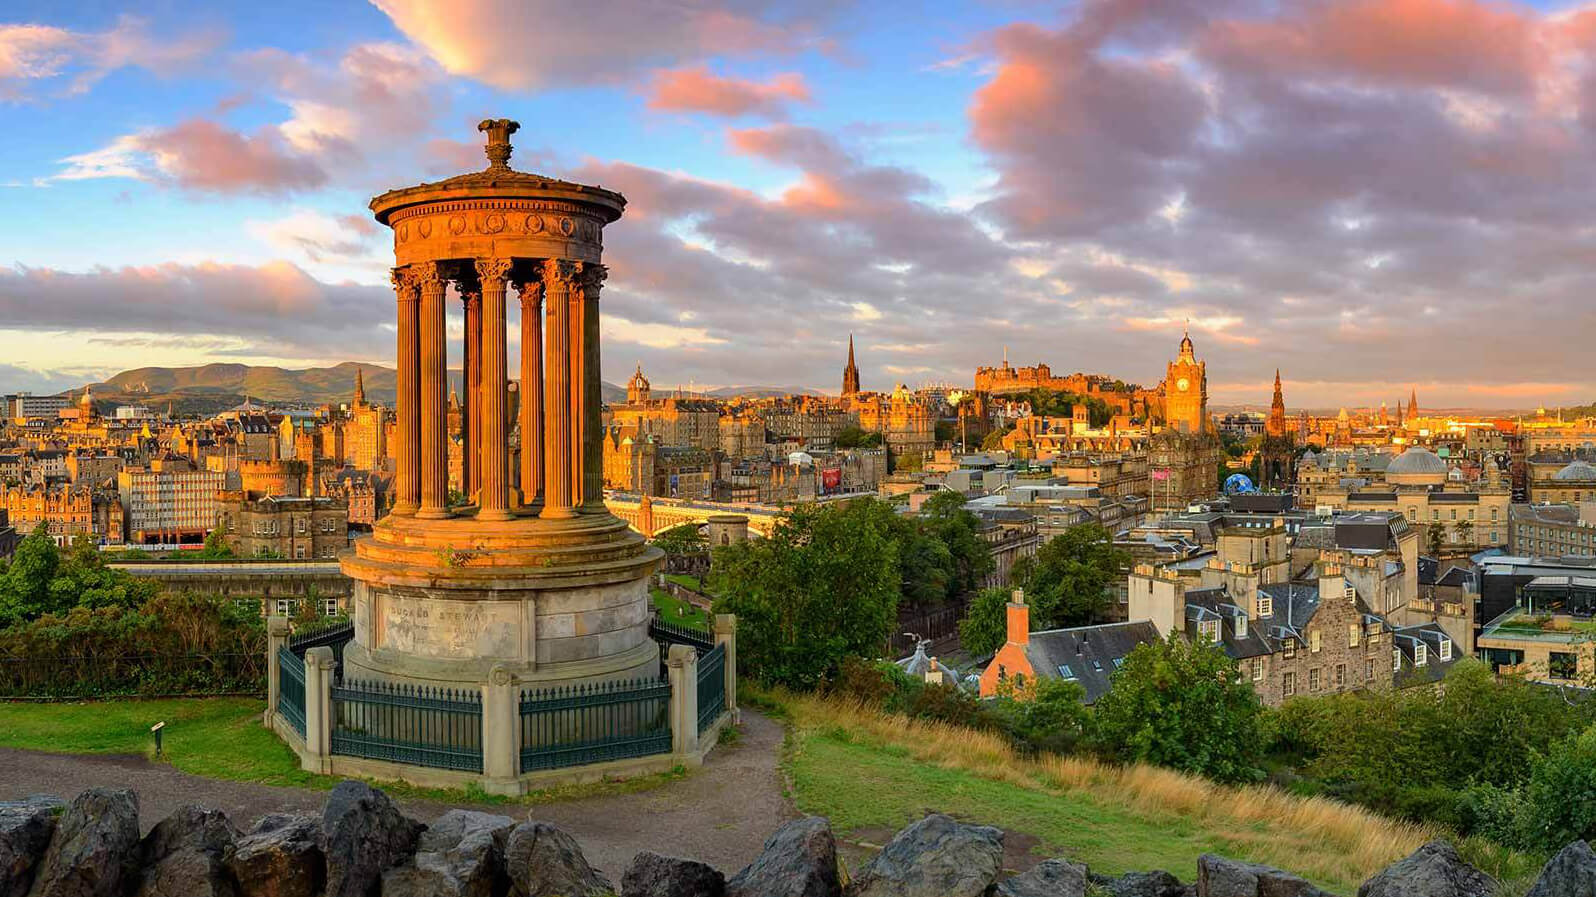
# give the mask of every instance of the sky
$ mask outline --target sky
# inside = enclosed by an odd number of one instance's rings
[[[60,391],[135,366],[236,362],[294,367],[393,359],[391,238],[366,205],[380,191],[485,167],[477,121],[507,116],[520,122],[512,166],[622,191],[628,211],[605,231],[604,378],[620,384],[639,363],[657,387],[767,384],[837,390],[851,333],[866,388],[971,382],[975,366],[1008,360],[1156,384],[1186,328],[1208,366],[1212,402],[1267,404],[1277,367],[1291,407],[1365,406],[1417,394],[1426,406],[1525,408],[1589,403],[1596,324],[1596,4],[1407,0],[1085,0],[1076,3],[729,0],[375,0],[371,3],[7,0],[0,20],[0,390]]]

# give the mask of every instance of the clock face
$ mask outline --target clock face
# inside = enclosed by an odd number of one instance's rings
[[[1178,390],[1183,392],[1189,389],[1189,382],[1187,378],[1181,377],[1183,378],[1178,379],[1176,385]]]

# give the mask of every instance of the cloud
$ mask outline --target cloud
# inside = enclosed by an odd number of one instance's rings
[[[0,100],[19,101],[33,98],[40,88],[56,87],[70,93],[84,92],[112,71],[128,67],[142,68],[164,75],[183,70],[212,54],[226,37],[215,29],[196,30],[176,35],[152,36],[145,21],[124,15],[113,28],[100,32],[79,32],[53,26],[36,24],[0,24]]]
[[[427,0],[372,0],[401,31],[449,71],[506,90],[616,82],[657,67],[673,67],[717,57],[772,53],[789,54],[806,48],[827,46],[818,25],[831,14],[832,2],[792,2],[788,0],[685,0],[673,3],[640,3],[612,0],[573,3],[550,0],[459,0],[444,6]]]
[[[69,181],[99,178],[130,178],[152,181],[189,190],[223,193],[285,193],[321,186],[329,177],[316,158],[296,152],[277,127],[267,126],[251,134],[242,134],[208,119],[196,118],[168,127],[116,138],[108,147],[62,159],[65,169],[52,179]]]
[[[339,358],[382,358],[391,354],[392,293],[383,287],[321,282],[290,263],[276,262],[256,267],[221,263],[104,268],[75,272],[29,267],[0,268],[0,330],[73,333],[78,343],[110,335],[147,334],[148,338],[174,345],[197,338],[221,342],[228,354],[314,359]]]
[[[379,274],[392,264],[386,241],[378,239],[380,227],[366,215],[331,216],[309,209],[298,209],[286,216],[269,220],[250,219],[244,223],[245,230],[279,252],[315,264],[329,263],[355,266]]]
[[[714,75],[705,65],[693,68],[658,71],[648,87],[648,108],[660,111],[694,112],[730,118],[757,116],[773,119],[786,119],[790,103],[810,103],[811,97],[802,75],[797,73],[777,74],[764,83]]]

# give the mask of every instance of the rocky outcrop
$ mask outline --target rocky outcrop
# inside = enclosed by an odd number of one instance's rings
[[[878,855],[861,867],[846,893],[851,897],[984,897],[996,882],[1001,869],[1003,850],[1003,832],[995,828],[962,824],[945,815],[933,814],[899,832]]]
[[[315,897],[321,893],[326,880],[326,867],[322,844],[321,823],[313,817],[284,814],[271,814],[259,820],[252,830],[237,840],[235,849],[228,861],[228,867],[237,885],[240,897]]]
[[[1177,877],[1166,871],[1155,870],[1147,872],[1131,872],[1118,877],[1091,875],[1091,881],[1105,897],[1188,897],[1188,888],[1182,884]],[[1195,885],[1189,890],[1195,894]]]
[[[995,892],[996,897],[1085,897],[1090,882],[1088,867],[1060,859],[1052,859],[1040,863],[1024,873],[1000,883]]]
[[[725,881],[722,873],[707,865],[696,861],[664,856],[644,850],[636,855],[623,876],[620,897],[724,897]]]
[[[359,782],[344,781],[333,789],[324,808],[322,820],[326,861],[326,897],[367,897],[378,893],[384,872],[412,858],[423,825],[402,815],[385,794]]]
[[[507,885],[503,855],[504,843],[515,824],[510,817],[465,810],[451,810],[439,818],[420,835],[416,853],[411,861],[387,871],[383,877],[381,893],[386,897],[493,897],[504,892]]]
[[[1197,897],[1333,897],[1302,878],[1275,868],[1233,860],[1209,854],[1202,854],[1198,861]]]
[[[131,790],[92,789],[81,794],[71,803],[58,821],[48,849],[38,866],[29,897],[120,897],[126,888],[137,879],[138,848],[140,832],[137,797]]]
[[[1547,863],[1525,897],[1596,897],[1596,853],[1587,842],[1581,840],[1568,845]]]
[[[236,897],[235,881],[227,867],[227,858],[233,851],[238,833],[223,813],[194,805],[185,805],[155,826],[139,844],[140,883],[134,897]]]
[[[0,894],[26,894],[33,880],[36,867],[47,849],[56,826],[57,801],[29,799],[0,805]]]
[[[785,824],[767,839],[759,856],[727,883],[726,897],[839,897],[841,890],[835,841],[828,820],[821,817],[808,817]]]
[[[517,825],[509,834],[505,848],[505,863],[510,885],[510,897],[602,897],[615,893],[609,880],[590,866],[576,841],[566,832],[551,823],[532,821]]]
[[[1427,843],[1409,856],[1393,864],[1367,881],[1359,888],[1358,897],[1494,897],[1497,885],[1491,878],[1462,859],[1450,843],[1438,840]]]

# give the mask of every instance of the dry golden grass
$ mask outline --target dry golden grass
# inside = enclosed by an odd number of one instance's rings
[[[1170,770],[1142,765],[1116,766],[1085,758],[1048,755],[1025,757],[1000,736],[951,725],[885,714],[864,704],[837,699],[782,694],[776,700],[787,707],[799,732],[839,730],[855,740],[901,749],[917,762],[1062,796],[1084,796],[1105,805],[1123,807],[1154,820],[1186,821],[1205,829],[1221,831],[1247,854],[1246,859],[1284,868],[1318,881],[1358,882],[1434,838],[1448,836],[1443,830],[1386,818],[1366,810],[1329,799],[1293,795],[1271,785],[1227,786]]]

